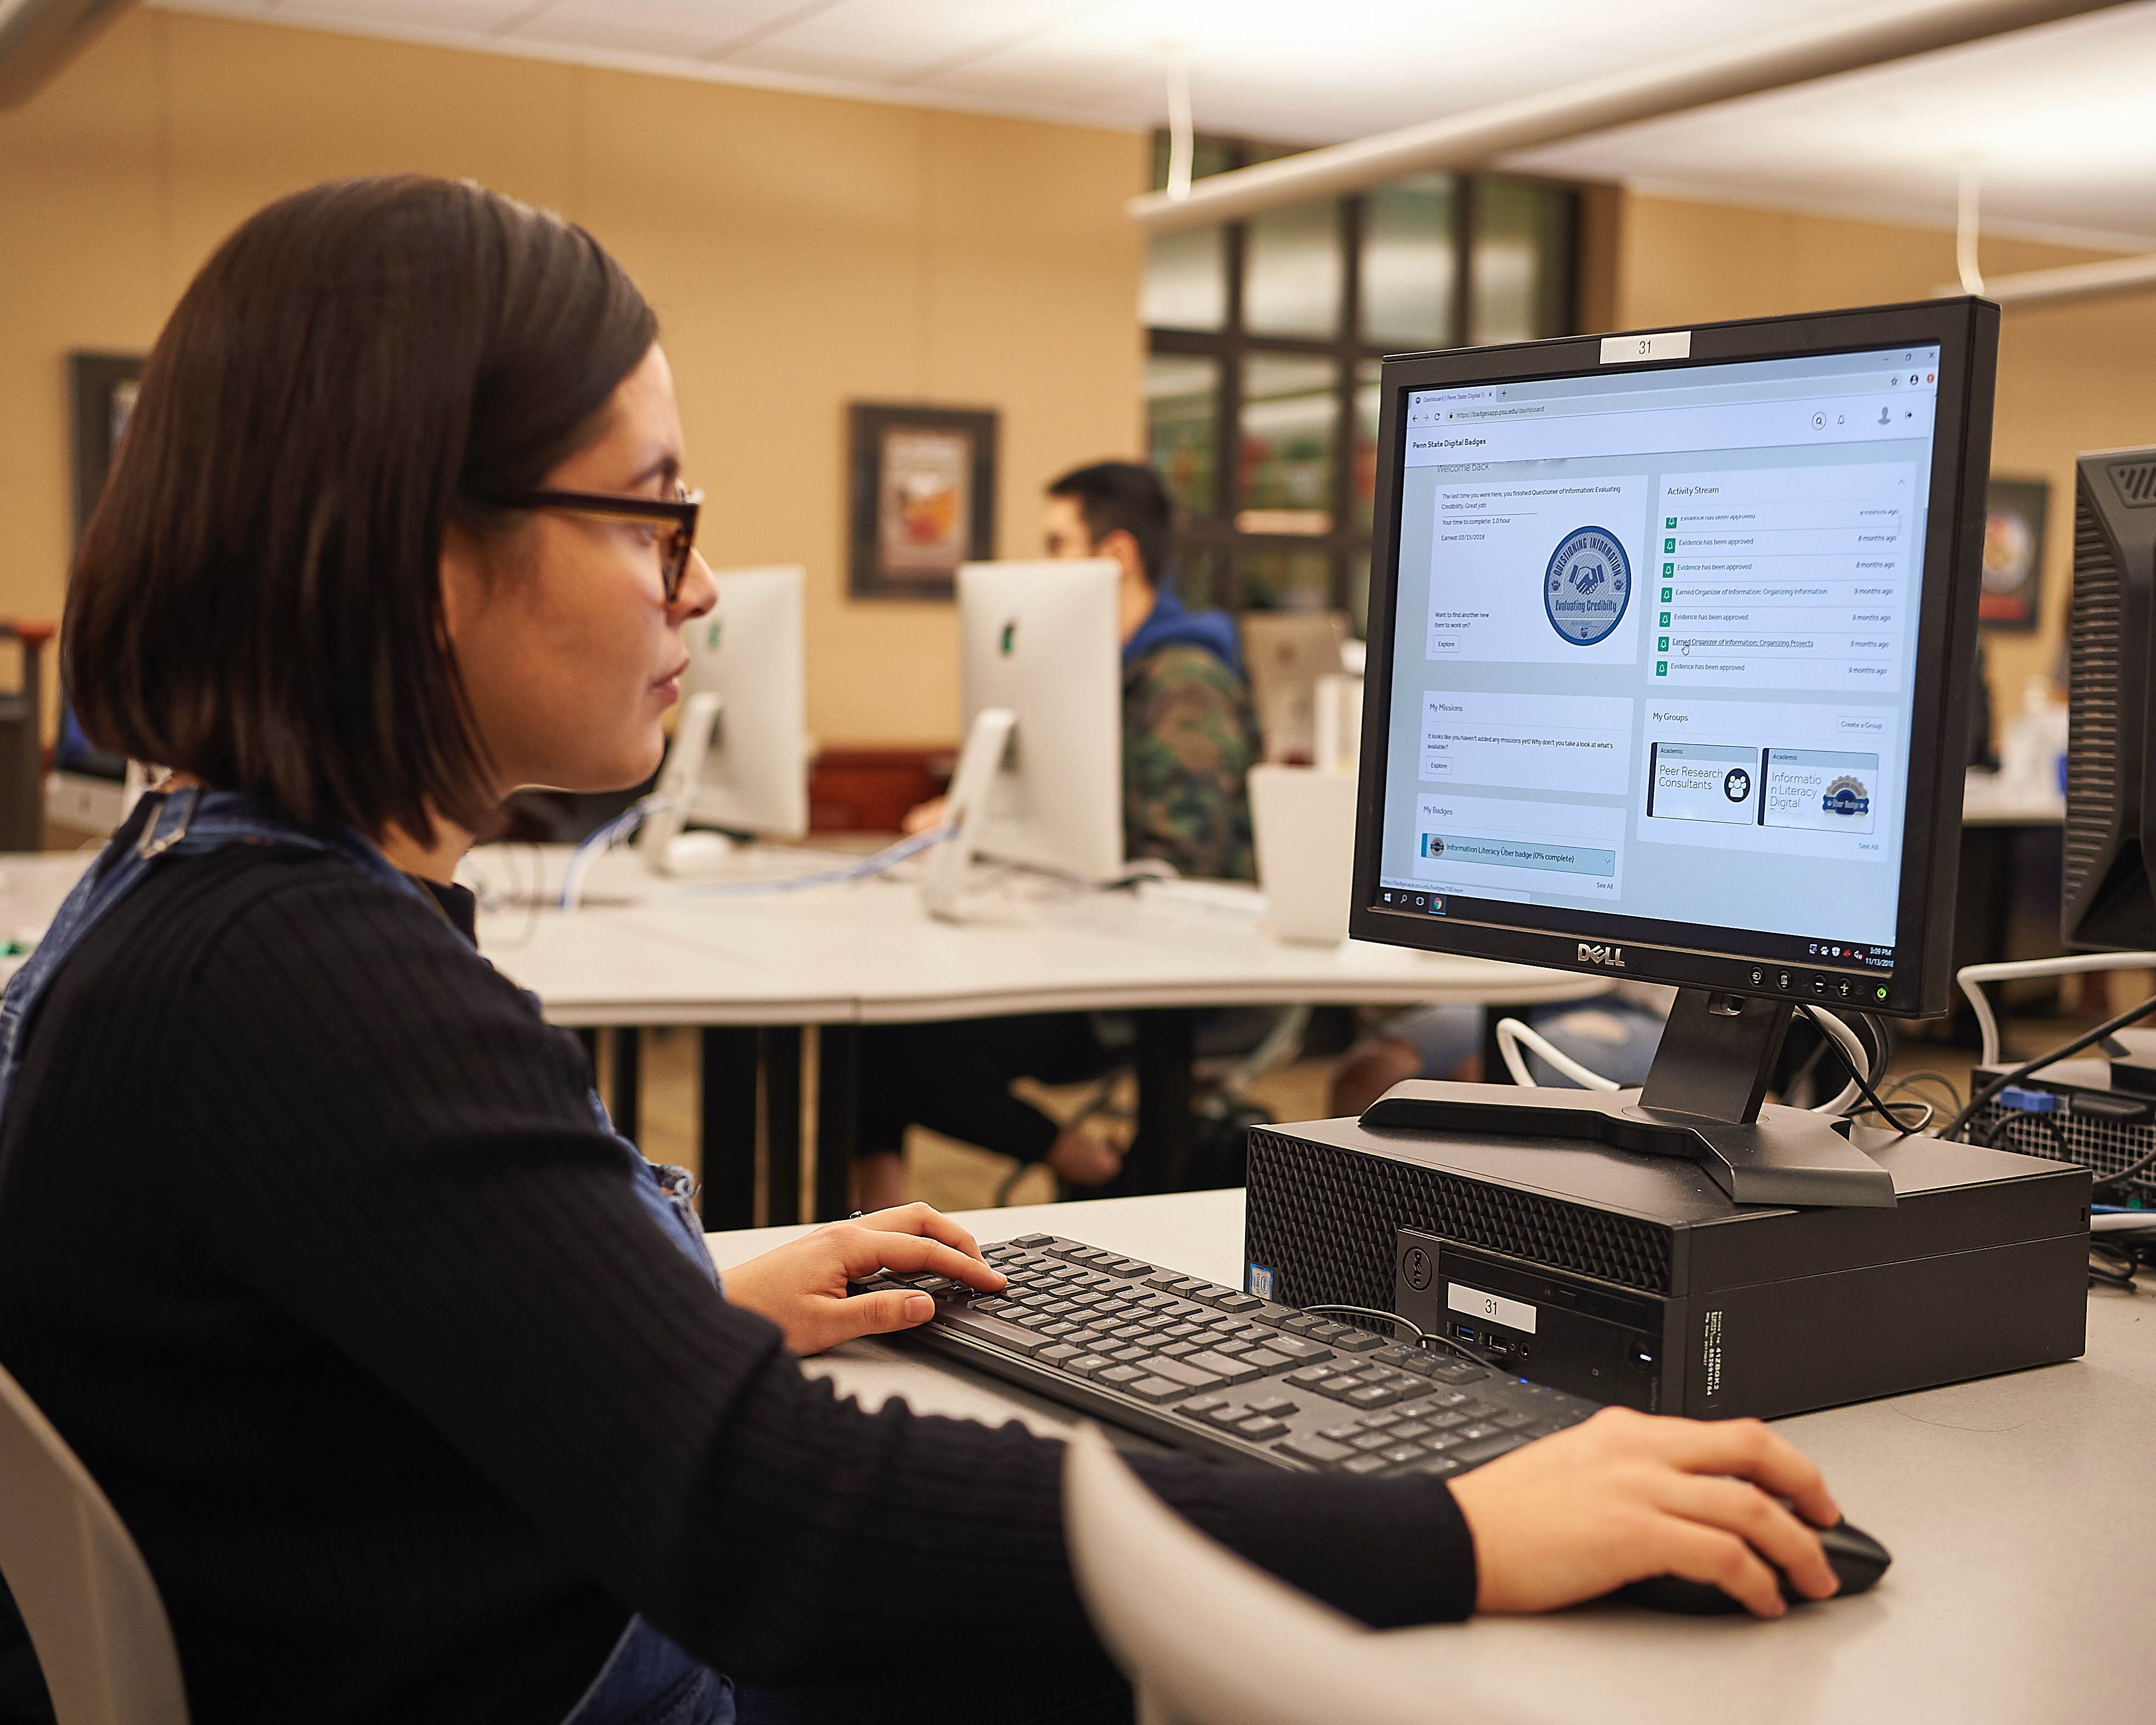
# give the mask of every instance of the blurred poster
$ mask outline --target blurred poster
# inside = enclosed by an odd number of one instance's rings
[[[960,562],[993,556],[996,416],[988,411],[857,405],[852,409],[850,592],[855,596],[949,599]]]
[[[2038,626],[2043,541],[2050,487],[2047,481],[1993,479],[1988,485],[1979,618],[1984,627],[2008,631],[2034,631]]]

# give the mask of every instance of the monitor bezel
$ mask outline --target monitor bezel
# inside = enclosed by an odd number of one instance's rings
[[[1953,914],[1995,374],[1999,308],[1987,300],[1957,299],[1691,326],[1685,357],[1604,363],[1604,336],[1386,357],[1382,372],[1366,679],[1350,934],[1356,939],[1737,994],[1801,1000],[1909,1018],[1935,1017],[1949,1006]],[[1894,969],[1887,975],[1822,959],[1774,960],[1625,934],[1614,941],[1386,906],[1379,897],[1383,798],[1390,742],[1402,476],[1400,439],[1406,398],[1414,390],[1650,371],[1921,346],[1941,350],[1929,521],[1922,560]],[[1629,346],[1676,326],[1625,332]]]

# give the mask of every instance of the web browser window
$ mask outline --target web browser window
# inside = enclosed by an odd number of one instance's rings
[[[1748,931],[1737,951],[1892,968],[1917,627],[1940,350],[1920,347],[1410,392],[1404,420],[1393,692],[1378,897],[1393,906],[1532,927],[1588,929],[1577,911],[1679,944],[1714,931]]]

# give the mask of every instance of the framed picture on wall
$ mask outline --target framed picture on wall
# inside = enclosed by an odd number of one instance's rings
[[[2005,631],[2033,632],[2038,625],[2043,542],[2047,513],[2049,485],[2047,481],[1992,479],[1988,486],[1979,619],[1983,627]]]
[[[858,403],[850,408],[849,475],[850,592],[853,597],[950,599],[958,564],[993,556],[998,419],[994,411]]]
[[[74,352],[68,358],[70,416],[74,536],[78,541],[100,493],[135,403],[144,362],[142,356]]]

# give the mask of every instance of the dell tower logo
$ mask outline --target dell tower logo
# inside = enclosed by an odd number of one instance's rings
[[[1613,947],[1582,942],[1578,946],[1578,962],[1613,968],[1627,968],[1623,957],[1621,947]]]

